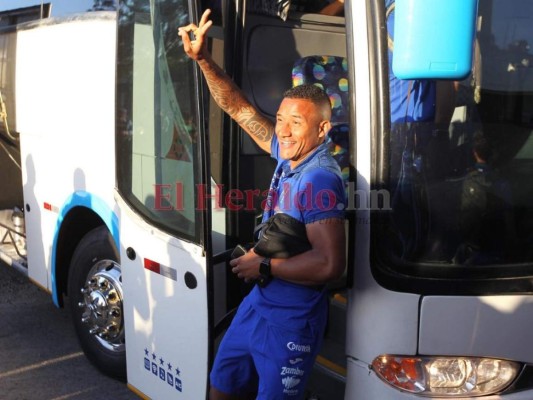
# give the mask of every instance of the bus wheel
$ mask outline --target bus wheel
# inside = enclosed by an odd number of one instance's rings
[[[126,360],[121,267],[118,263],[119,255],[111,235],[105,226],[101,226],[92,230],[85,235],[75,249],[70,266],[68,282],[68,298],[76,332],[81,346],[88,359],[106,375],[123,380],[126,378]]]

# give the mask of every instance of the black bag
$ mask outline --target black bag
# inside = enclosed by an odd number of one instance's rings
[[[253,250],[260,256],[272,258],[288,258],[304,252],[310,250],[312,247],[307,237],[305,224],[289,215],[282,213],[276,213],[265,222],[257,226],[254,232],[254,236],[256,243]]]

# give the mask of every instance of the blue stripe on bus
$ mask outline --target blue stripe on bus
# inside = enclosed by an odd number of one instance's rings
[[[117,249],[120,249],[118,217],[111,209],[105,201],[98,197],[90,193],[83,191],[76,191],[68,198],[59,211],[59,216],[56,225],[54,236],[51,259],[52,298],[55,305],[59,308],[59,296],[56,283],[56,256],[58,235],[63,221],[67,214],[75,207],[84,207],[89,209],[96,213],[104,222],[111,233],[116,245]]]

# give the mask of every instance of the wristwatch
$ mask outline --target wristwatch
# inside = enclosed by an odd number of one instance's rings
[[[264,287],[268,285],[272,278],[271,271],[271,259],[269,258],[264,258],[261,262],[259,268],[260,278],[259,276],[258,283],[260,287]]]

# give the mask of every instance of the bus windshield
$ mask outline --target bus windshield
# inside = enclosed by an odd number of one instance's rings
[[[376,263],[378,275],[386,269],[417,277],[483,281],[488,282],[504,277],[523,279],[523,284],[502,286],[498,291],[519,292],[530,290],[525,277],[530,275],[533,258],[533,76],[533,54],[529,43],[533,41],[533,1],[519,0],[520,6],[508,8],[506,0],[479,0],[476,37],[473,46],[473,67],[470,75],[461,81],[399,80],[389,71],[391,130],[381,135],[382,146],[388,150],[380,169],[385,172],[384,184],[389,195],[389,209],[378,209],[374,234],[374,253],[381,262]],[[394,2],[387,1],[387,25],[389,33],[389,64],[393,56]],[[471,290],[484,294],[488,288],[481,284]],[[458,289],[440,286],[441,293]],[[465,293],[470,290],[465,283]]]

